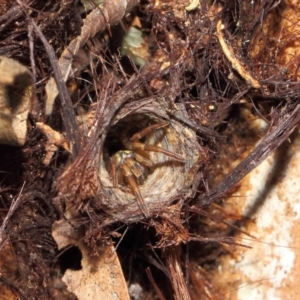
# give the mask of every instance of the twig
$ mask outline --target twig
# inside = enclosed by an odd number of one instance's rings
[[[165,298],[162,293],[158,286],[157,285],[152,275],[150,268],[148,267],[146,270],[147,275],[157,295],[160,300],[165,300]]]
[[[6,232],[7,230],[7,224],[9,220],[13,214],[19,206],[21,202],[21,195],[25,186],[26,182],[24,182],[19,193],[17,197],[13,199],[9,210],[0,228],[0,252],[8,238],[8,236]]]
[[[43,43],[46,50],[48,54],[52,68],[53,68],[55,80],[58,87],[58,91],[60,98],[62,106],[63,118],[64,125],[66,130],[66,134],[69,141],[72,146],[72,152],[74,158],[78,155],[80,148],[80,139],[81,141],[78,125],[76,122],[76,116],[74,111],[72,102],[65,83],[62,77],[61,69],[59,68],[56,57],[54,51],[52,47],[48,42],[36,24],[32,19],[31,22],[36,32]]]
[[[186,284],[184,278],[181,267],[180,260],[180,246],[170,246],[172,247],[167,247],[163,250],[166,261],[166,264],[170,273],[170,278],[171,282],[174,292],[174,298],[177,300],[190,300],[191,298]]]
[[[36,80],[37,76],[36,71],[36,67],[34,55],[34,45],[33,28],[32,24],[29,24],[28,27],[28,31],[29,47],[30,55],[31,69],[33,85],[33,94],[32,98],[33,106],[32,104],[33,109],[32,109],[31,113],[33,113],[37,120],[41,118],[39,111],[40,113],[41,108],[36,96],[37,95],[36,88]]]

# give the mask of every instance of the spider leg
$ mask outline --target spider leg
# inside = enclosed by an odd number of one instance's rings
[[[142,196],[137,183],[135,179],[134,178],[133,173],[130,168],[129,164],[130,164],[126,158],[122,167],[124,175],[126,178],[128,183],[131,188],[133,194],[136,196],[138,204],[145,217],[149,217],[149,213]]]
[[[134,153],[134,157],[136,160],[137,161],[142,164],[150,168],[153,167],[153,163],[151,159],[149,157],[148,153],[144,151],[143,151],[139,153],[138,152]]]
[[[134,176],[138,184],[142,184],[144,181],[145,180],[144,175],[145,169],[142,165],[138,163],[138,160],[135,160],[137,155],[133,154],[135,159],[128,157],[125,161],[126,165],[129,167],[131,172]],[[152,163],[153,164],[151,160],[150,163]],[[145,165],[146,165],[145,161],[144,164]],[[140,158],[143,159],[143,157]]]
[[[111,158],[110,161],[110,171],[112,179],[113,187],[116,187],[117,185],[117,175],[116,168],[117,170],[116,162],[115,158]]]
[[[145,158],[149,159],[150,161],[150,157],[149,153],[145,151],[140,149],[136,149],[135,152],[136,153],[137,153]]]
[[[155,130],[169,125],[169,122],[161,122],[147,127],[139,132],[135,133],[130,139],[131,143],[132,142],[139,140],[151,132]]]
[[[124,180],[123,179],[123,172],[121,172],[118,170],[117,161],[115,157],[112,157],[110,160],[110,172],[112,179],[113,187],[117,187],[117,183],[122,184]]]
[[[145,144],[138,142],[134,142],[129,145],[131,150],[137,150],[147,151],[151,151],[159,153],[162,153],[180,162],[185,162],[186,160],[182,157],[176,154],[161,147]]]

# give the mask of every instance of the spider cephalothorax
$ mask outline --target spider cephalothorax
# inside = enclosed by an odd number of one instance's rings
[[[120,137],[124,146],[127,150],[121,150],[115,153],[111,158],[111,173],[113,185],[115,187],[119,184],[123,184],[125,181],[130,187],[132,192],[135,196],[141,210],[146,217],[149,215],[148,210],[139,188],[139,185],[143,184],[148,172],[154,167],[154,162],[150,159],[149,151],[154,152],[161,153],[173,159],[182,163],[186,161],[184,158],[177,154],[158,146],[140,142],[145,136],[158,129],[168,126],[169,122],[161,122],[147,127],[128,138],[124,130]]]

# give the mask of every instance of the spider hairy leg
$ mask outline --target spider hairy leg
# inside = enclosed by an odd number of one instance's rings
[[[147,127],[139,132],[135,133],[130,139],[131,142],[137,141],[141,139],[148,134],[157,129],[165,127],[169,125],[169,122],[161,122]]]
[[[186,162],[186,160],[182,157],[181,156],[174,153],[163,148],[156,146],[145,144],[138,142],[134,142],[127,146],[132,150],[152,151],[154,152],[161,153],[162,153],[180,162]]]
[[[126,158],[122,167],[124,175],[126,178],[128,183],[131,188],[133,194],[136,196],[138,204],[145,217],[149,217],[149,213],[142,196],[137,183],[134,178],[133,174],[129,166],[131,164],[129,163]]]
[[[113,187],[117,187],[118,182],[120,184],[124,183],[123,182],[123,173],[117,171],[118,167],[118,162],[116,157],[112,157],[110,160],[110,172],[111,174]]]
[[[117,166],[116,168],[116,160],[113,158],[111,158],[110,161],[110,174],[111,172],[113,186],[116,187],[117,183],[116,170]]]
[[[154,165],[152,161],[146,157],[145,156],[144,154],[135,153],[134,156],[134,157],[136,160],[137,161],[142,164],[150,168],[154,166],[152,165]]]
[[[144,169],[138,162],[137,164],[137,160],[135,160],[132,158],[126,158],[124,161],[125,164],[129,167],[132,174],[134,175],[140,185],[140,182],[144,182]],[[136,157],[134,154],[134,158],[136,159]]]
[[[152,162],[150,158],[150,156],[149,152],[143,151],[145,150],[137,149],[136,148],[135,153],[136,153],[149,160]]]

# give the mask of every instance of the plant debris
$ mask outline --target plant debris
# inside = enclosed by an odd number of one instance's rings
[[[32,95],[33,91],[32,76],[28,69],[17,62],[11,59],[4,57],[0,57],[0,106],[1,110],[0,121],[0,144],[5,144],[17,146],[23,146],[26,140],[27,126],[26,122],[29,111],[32,105]]]
[[[84,299],[89,290],[99,296],[97,288],[122,299],[224,299],[224,294],[213,276],[222,255],[231,253],[232,248],[246,246],[234,238],[234,231],[249,234],[238,227],[243,216],[225,210],[226,199],[239,187],[239,181],[288,139],[300,120],[299,90],[297,61],[298,53],[296,33],[289,31],[289,37],[275,35],[272,24],[281,18],[280,33],[295,23],[288,1],[155,1],[124,1],[22,0],[5,2],[0,8],[0,60],[25,65],[26,87],[13,80],[20,101],[26,99],[21,112],[14,112],[8,101],[2,101],[2,115],[10,118],[0,123],[7,133],[12,126],[11,116],[23,122],[22,137],[10,139],[7,144],[23,147],[0,146],[0,217],[2,221],[0,232],[0,261],[12,263],[0,263],[0,285],[7,299]],[[255,130],[251,119],[262,120],[266,130]],[[98,273],[109,270],[106,277]],[[118,158],[118,164],[111,163]]]

